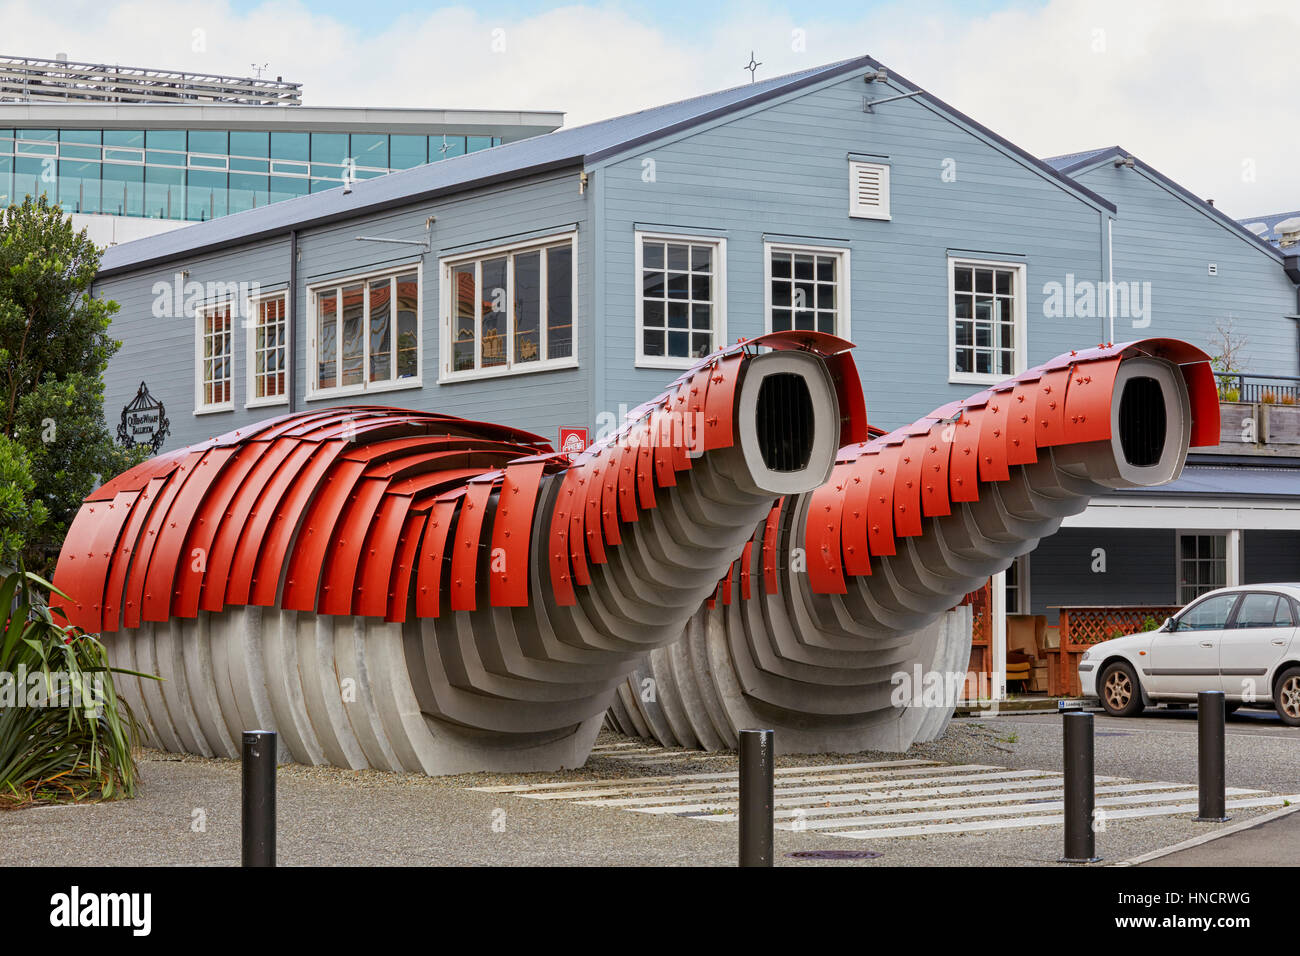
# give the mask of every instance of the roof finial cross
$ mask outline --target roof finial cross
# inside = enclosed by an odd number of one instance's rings
[[[761,61],[756,61],[753,50],[751,50],[751,55],[749,63],[742,68],[751,72],[751,83],[755,81],[756,71],[758,67],[762,65]]]

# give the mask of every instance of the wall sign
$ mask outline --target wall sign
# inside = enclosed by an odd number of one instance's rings
[[[141,381],[136,397],[123,408],[117,435],[118,441],[126,447],[149,445],[154,455],[158,452],[169,432],[169,425],[163,403],[151,397],[146,383]]]
[[[587,448],[588,440],[588,432],[585,427],[561,426],[559,433],[560,446],[559,451],[568,454],[571,458],[575,458]]]

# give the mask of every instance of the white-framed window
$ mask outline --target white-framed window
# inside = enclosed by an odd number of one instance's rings
[[[421,271],[417,265],[399,269],[354,276],[309,287],[308,294],[311,325],[308,354],[308,399],[416,387],[422,385],[421,326]]]
[[[865,218],[883,220],[890,220],[890,165],[880,163],[849,160],[849,216],[853,218]]]
[[[1005,602],[1007,614],[1030,614],[1029,571],[1030,554],[1026,554],[1016,557],[1005,571]]]
[[[949,258],[949,382],[996,383],[1025,369],[1025,264],[1013,262]]]
[[[726,340],[726,239],[719,237],[636,232],[634,264],[637,287],[635,302],[636,326],[636,364],[641,367],[684,368],[721,346]]]
[[[199,307],[196,313],[196,375],[195,414],[229,410],[233,408],[232,386],[233,378],[232,321],[236,306],[229,301]]]
[[[287,349],[287,305],[285,292],[252,300],[249,305],[249,319],[246,338],[247,346],[248,387],[246,407],[283,404],[288,402],[289,372]]]
[[[813,330],[846,337],[850,327],[850,280],[849,249],[776,243],[765,243],[765,301],[766,331]]]
[[[576,366],[576,317],[577,285],[574,235],[551,236],[440,259],[442,329],[441,382]]]
[[[1187,604],[1202,594],[1227,586],[1228,555],[1227,536],[1225,532],[1178,532],[1178,603]]]

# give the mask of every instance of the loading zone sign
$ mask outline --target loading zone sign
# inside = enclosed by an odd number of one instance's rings
[[[145,382],[142,381],[134,399],[124,407],[117,433],[118,442],[127,447],[149,445],[154,455],[159,451],[169,431],[169,423],[166,417],[163,403],[152,397]]]

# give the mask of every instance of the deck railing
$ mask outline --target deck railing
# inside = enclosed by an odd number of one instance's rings
[[[1222,401],[1249,403],[1300,405],[1300,377],[1260,375],[1233,372],[1229,373],[1215,373],[1218,383],[1219,396]]]

